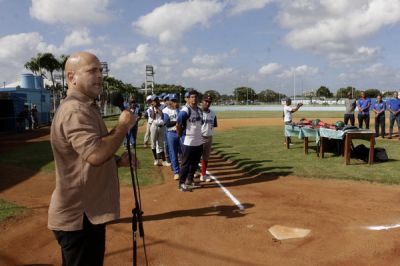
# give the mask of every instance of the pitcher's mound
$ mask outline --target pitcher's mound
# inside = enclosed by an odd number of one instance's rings
[[[307,236],[311,231],[312,230],[306,229],[289,227],[280,225],[275,225],[271,227],[270,226],[269,231],[276,239],[281,240],[289,239],[294,238],[303,238]]]

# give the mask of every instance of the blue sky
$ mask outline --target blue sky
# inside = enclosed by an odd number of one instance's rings
[[[400,78],[398,43],[399,44],[400,0],[253,0],[192,0],[188,1],[102,0],[0,0],[0,82],[15,83],[20,73],[28,72],[23,67],[24,63],[39,52],[51,52],[57,56],[81,50],[93,51],[102,61],[109,62],[110,75],[139,87],[144,80],[145,65],[150,64],[155,67],[157,83],[172,83],[203,90],[214,89],[226,94],[231,94],[234,88],[240,86],[249,86],[258,92],[265,89],[271,89],[291,95],[294,87],[293,76],[296,75],[296,93],[316,89],[323,84],[334,91],[343,86],[354,86],[359,89],[376,88],[385,91],[398,89]]]

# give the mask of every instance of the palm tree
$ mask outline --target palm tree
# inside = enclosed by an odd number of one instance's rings
[[[57,105],[56,102],[56,94],[55,92],[57,88],[55,82],[53,73],[61,68],[59,61],[55,58],[53,54],[49,53],[46,53],[41,56],[39,61],[41,66],[50,73],[50,75],[52,83],[53,105],[53,109],[54,113],[55,113]]]
[[[31,60],[25,63],[24,66],[26,69],[30,70],[33,74],[37,75],[39,71],[39,66],[36,60],[36,58],[31,58]]]
[[[64,93],[65,91],[65,66],[67,59],[68,61],[69,55],[66,55],[62,54],[59,59],[58,61],[59,61],[60,66],[61,70],[62,84],[62,89]]]

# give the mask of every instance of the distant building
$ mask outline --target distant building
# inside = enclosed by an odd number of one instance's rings
[[[41,76],[36,76],[32,74],[22,74],[20,82],[11,84],[0,89],[0,132],[9,131],[15,131],[17,124],[16,120],[19,114],[24,110],[24,106],[27,106],[30,111],[35,104],[38,111],[38,124],[40,125],[49,124],[50,120],[50,113],[49,111],[51,107],[50,92],[45,89],[43,79]]]

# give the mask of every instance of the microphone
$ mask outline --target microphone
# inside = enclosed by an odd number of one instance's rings
[[[124,100],[122,94],[119,92],[112,92],[110,96],[110,101],[113,106],[119,107],[121,111],[125,110],[124,104]]]

